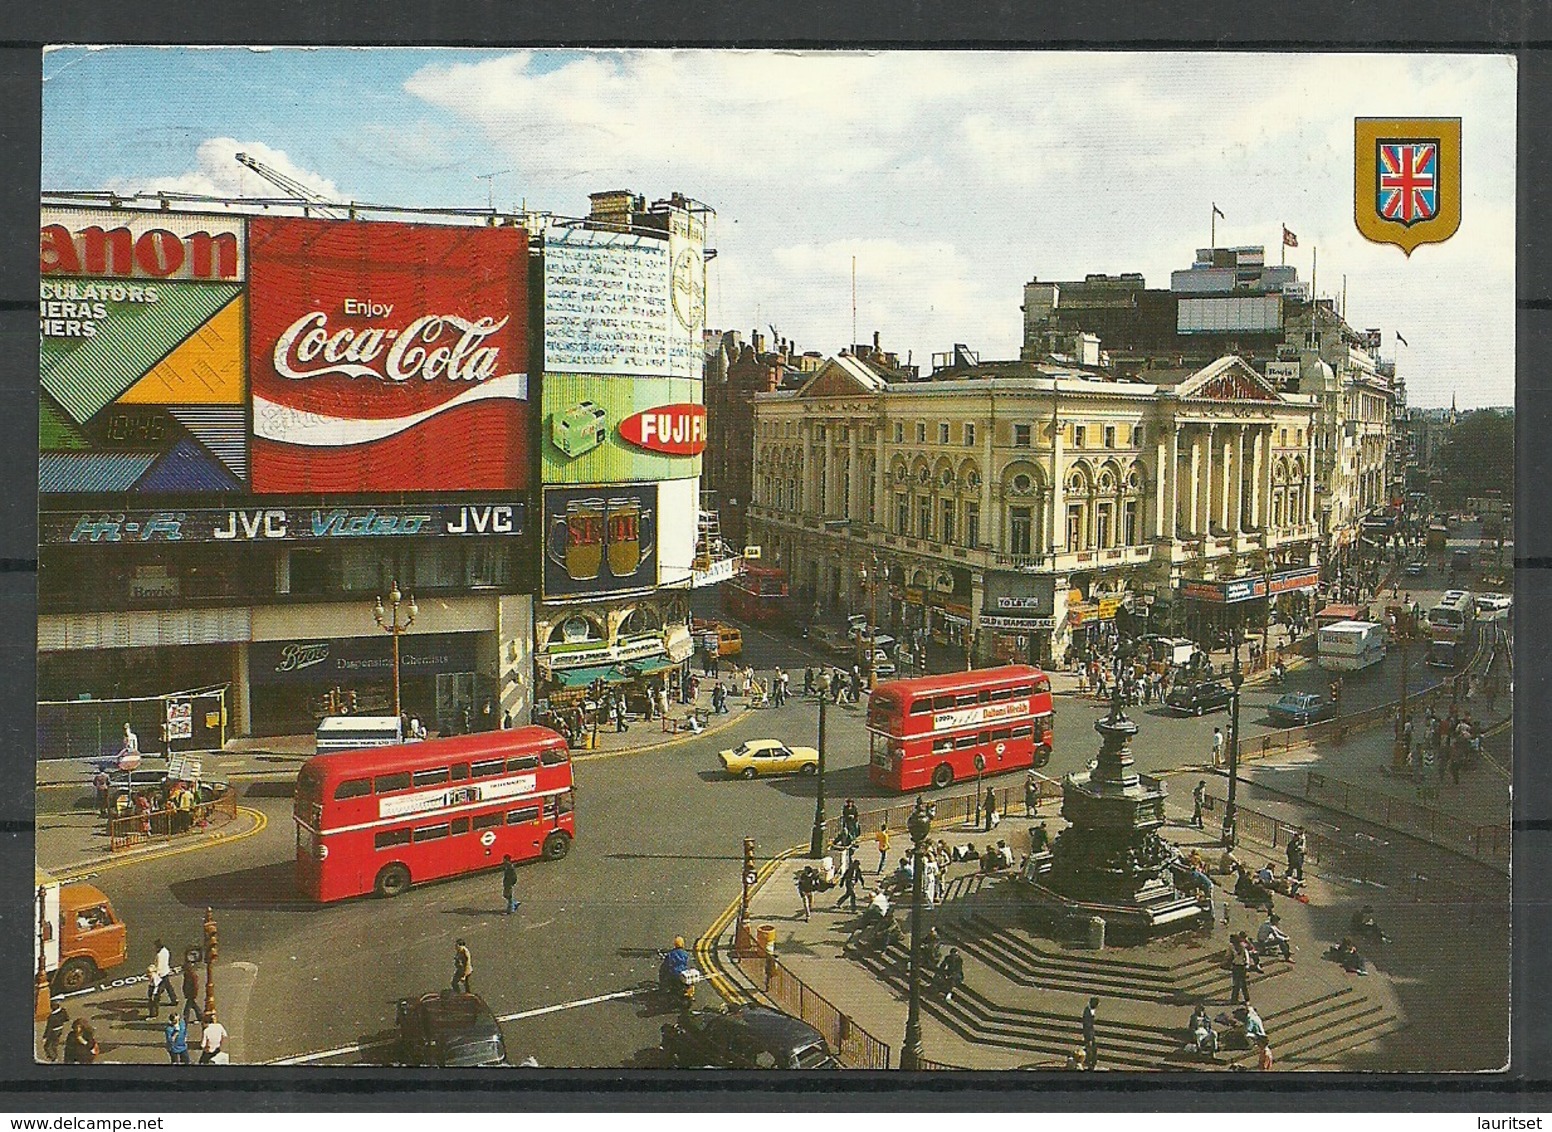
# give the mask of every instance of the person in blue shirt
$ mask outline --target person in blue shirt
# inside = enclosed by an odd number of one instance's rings
[[[665,990],[683,990],[682,975],[689,969],[691,959],[683,937],[675,937],[672,948],[665,954],[659,972],[659,987]]]
[[[164,1031],[165,1044],[171,1064],[189,1065],[187,1021],[176,1014],[169,1014]]]

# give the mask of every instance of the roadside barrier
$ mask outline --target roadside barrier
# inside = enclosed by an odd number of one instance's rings
[[[1467,854],[1491,863],[1508,865],[1512,831],[1507,823],[1482,825],[1464,821],[1445,812],[1378,791],[1345,782],[1311,771],[1306,778],[1305,797],[1309,800],[1342,812]]]
[[[979,803],[984,808],[987,787],[980,790],[953,796],[928,799],[935,825],[940,826],[972,822],[976,818]],[[902,835],[908,819],[915,806],[915,797],[911,796],[887,807],[859,812],[863,847],[868,846],[882,823],[895,835]],[[1021,784],[990,788],[996,802],[996,812],[1003,818],[1012,813],[1027,814],[1025,787]],[[1037,805],[1052,800],[1059,800],[1062,795],[1061,781],[1043,776],[1037,779],[1038,793]],[[832,841],[840,834],[841,818],[833,817],[825,822],[826,842]]]
[[[235,787],[226,784],[213,799],[196,804],[185,822],[185,815],[178,811],[154,810],[147,814],[134,814],[108,820],[109,851],[118,852],[140,845],[171,840],[205,832],[210,828],[224,825],[235,819],[237,811],[237,792]]]
[[[847,1069],[889,1069],[891,1062],[891,1047],[865,1030],[772,956],[754,955],[736,959],[741,971],[780,1009],[801,1019],[822,1033],[831,1049]]]

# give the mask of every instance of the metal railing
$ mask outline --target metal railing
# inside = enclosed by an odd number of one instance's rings
[[[1351,841],[1341,840],[1310,829],[1307,825],[1282,819],[1236,802],[1236,826],[1239,836],[1270,849],[1284,849],[1296,830],[1305,833],[1306,863],[1327,879],[1347,880],[1360,886],[1400,891],[1413,903],[1464,909],[1467,924],[1474,924],[1479,914],[1496,910],[1507,913],[1508,889],[1495,895],[1482,886],[1463,885],[1448,878],[1447,869],[1429,865],[1427,873],[1421,872],[1409,856],[1383,851],[1383,843],[1371,849],[1374,839],[1356,830],[1351,832]],[[1209,791],[1204,809],[1215,813],[1224,803],[1222,798]]]
[[[1512,830],[1507,823],[1485,825],[1468,822],[1441,811],[1393,795],[1348,783],[1317,772],[1308,772],[1304,797],[1327,807],[1467,854],[1491,863],[1508,865]]]
[[[109,851],[119,852],[138,845],[170,840],[205,832],[212,827],[222,826],[235,819],[237,810],[237,792],[235,787],[226,784],[212,800],[198,803],[188,813],[163,808],[108,820]]]
[[[986,787],[978,791],[954,796],[928,799],[936,825],[962,823],[974,820],[980,807],[984,807]],[[882,825],[897,833],[905,829],[907,820],[915,805],[915,797],[911,796],[887,807],[859,812],[863,840],[867,841]],[[1011,813],[1027,813],[1024,786],[1020,784],[992,788],[997,813],[1003,817]],[[1037,805],[1062,796],[1061,781],[1041,776],[1037,781],[1038,787]],[[825,823],[826,841],[830,841],[840,834],[841,818],[832,816]]]
[[[849,1069],[889,1069],[891,1064],[891,1047],[864,1029],[772,956],[755,955],[736,958],[740,970],[776,1006],[819,1030],[841,1063]]]

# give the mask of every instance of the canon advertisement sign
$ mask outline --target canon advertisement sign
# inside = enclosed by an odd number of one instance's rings
[[[249,352],[253,416],[252,476],[255,493],[522,490],[528,485],[527,234],[522,230],[254,217],[249,224],[250,312]]]

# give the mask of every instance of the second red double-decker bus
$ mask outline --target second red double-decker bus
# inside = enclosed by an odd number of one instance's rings
[[[372,893],[395,897],[414,884],[500,866],[505,855],[517,860],[565,857],[575,834],[573,770],[564,738],[545,727],[527,727],[318,755],[306,762],[298,774],[295,803],[297,884],[308,900],[331,901]]]
[[[786,571],[782,567],[761,565],[757,563],[745,563],[739,574],[723,585],[723,605],[728,614],[750,624],[770,624],[785,621],[791,616],[791,602]]]
[[[1037,668],[1021,665],[1009,666],[881,683],[873,690],[868,715],[871,748],[870,777],[874,783],[899,792],[932,785],[939,788],[975,775],[975,756],[982,755],[985,775],[1045,765],[1053,748],[1053,704],[1049,677]]]

